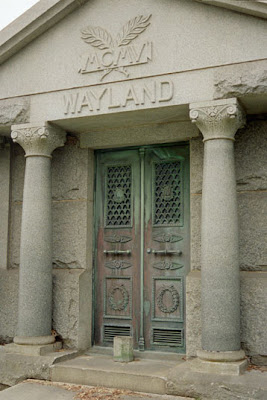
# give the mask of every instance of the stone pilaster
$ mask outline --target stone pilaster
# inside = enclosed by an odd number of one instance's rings
[[[202,295],[202,350],[198,352],[199,357],[206,360],[221,361],[236,361],[244,358],[244,352],[240,350],[240,288],[238,248],[238,231],[234,147],[234,137],[236,132],[244,123],[244,114],[236,99],[226,99],[194,104],[190,104],[190,118],[198,127],[203,134],[204,148],[204,162],[202,200],[201,255]]]
[[[51,154],[56,147],[64,146],[65,132],[46,123],[40,124],[29,124],[13,126],[11,136],[14,142],[19,143],[25,151],[26,163],[23,198],[22,224],[21,235],[20,262],[19,295],[19,317],[17,335],[14,339],[14,343],[21,344],[40,345],[53,343],[54,338],[51,334],[52,310],[52,228],[51,205]]]

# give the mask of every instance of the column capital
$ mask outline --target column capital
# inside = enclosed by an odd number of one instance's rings
[[[36,156],[51,157],[51,153],[58,147],[64,146],[65,141],[66,133],[65,131],[46,122],[40,123],[26,124],[16,125],[12,126],[11,137],[15,143],[19,143],[23,148],[25,152],[25,157]]]
[[[193,103],[189,105],[190,111],[190,118],[193,124],[195,123],[203,135],[203,141],[218,139],[224,139],[233,140],[237,130],[245,125],[245,113],[241,106],[236,98],[217,100],[207,102]]]

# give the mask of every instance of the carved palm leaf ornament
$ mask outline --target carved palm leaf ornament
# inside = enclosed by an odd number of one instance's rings
[[[100,50],[113,50],[123,46],[127,46],[142,33],[146,30],[150,23],[151,14],[147,16],[140,15],[128,21],[123,27],[121,31],[117,35],[116,39],[113,39],[110,33],[105,29],[98,27],[88,26],[81,31],[83,41]],[[123,74],[127,77],[129,76],[125,66],[112,66],[104,68],[104,73],[101,80],[110,73],[115,70]]]

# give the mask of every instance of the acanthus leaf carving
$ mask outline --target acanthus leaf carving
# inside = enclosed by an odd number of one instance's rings
[[[235,133],[240,128],[244,126],[245,122],[245,115],[243,110],[236,99],[230,99],[227,101],[214,101],[204,105],[203,108],[200,103],[195,108],[193,104],[190,113],[191,122],[196,124],[202,133],[205,141],[215,139],[223,139],[234,140]]]
[[[51,157],[51,154],[55,148],[63,146],[66,138],[66,133],[62,130],[46,123],[43,125],[35,125],[29,124],[28,126],[24,125],[20,126],[20,125],[13,126],[11,136],[14,142],[20,144],[23,148],[25,150],[26,156],[40,156]]]

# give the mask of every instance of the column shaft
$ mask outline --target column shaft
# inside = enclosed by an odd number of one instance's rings
[[[52,199],[51,192],[51,153],[56,147],[63,146],[65,138],[64,132],[46,123],[36,125],[30,124],[14,126],[11,135],[14,142],[18,142],[24,149],[26,153],[26,165],[24,185],[20,257],[19,304],[18,330],[13,342],[20,344],[40,345],[53,343],[55,338],[51,335],[52,315],[52,227],[51,204]]]
[[[244,356],[244,352],[240,351],[240,287],[239,264],[238,226],[237,211],[236,188],[234,152],[234,138],[236,131],[244,124],[243,113],[236,99],[226,99],[190,105],[190,117],[198,126],[204,137],[204,166],[203,175],[201,237],[202,316],[202,347],[204,351],[197,353],[200,357],[208,359],[240,360]],[[218,356],[218,352],[225,353],[222,357]]]
[[[52,248],[51,201],[51,159],[47,157],[26,157],[26,165],[24,186],[22,224],[21,237],[19,296],[19,311],[18,336],[51,336],[52,307]]]
[[[205,141],[202,201],[202,231],[201,235],[202,257],[202,344],[203,350],[214,351],[234,351],[240,349],[240,338],[239,334],[240,328],[240,303],[238,245],[238,232],[235,171],[233,141],[221,139]]]

